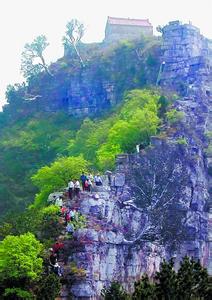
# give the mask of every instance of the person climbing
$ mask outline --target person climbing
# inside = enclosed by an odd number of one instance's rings
[[[68,223],[71,219],[70,212],[68,209],[65,214],[65,223],[66,227]]]
[[[95,177],[94,175],[94,179],[96,186],[102,186],[102,179],[100,175],[98,173]]]
[[[92,182],[90,178],[87,180],[87,189],[90,193],[92,190]]]
[[[87,178],[84,184],[85,190],[88,191],[88,180]]]
[[[53,252],[57,255],[56,256],[57,260],[59,260],[60,253],[63,248],[64,248],[64,244],[59,241],[56,241],[55,244],[52,245]]]
[[[68,184],[68,191],[69,199],[72,200],[73,199],[74,189],[74,183],[71,179]]]
[[[51,266],[54,266],[56,264],[57,260],[57,256],[54,252],[53,248],[51,248],[49,249],[50,253],[49,260]]]
[[[85,191],[86,189],[85,185],[87,178],[87,177],[83,172],[80,178],[80,179],[82,183],[82,190]]]
[[[60,276],[62,276],[61,268],[60,267],[57,260],[57,254],[55,253],[54,252],[53,248],[48,249],[50,250],[49,263],[50,266],[52,271],[57,275]]]
[[[74,185],[74,191],[77,198],[80,198],[80,184],[78,180],[76,179],[75,178]]]
[[[67,209],[64,205],[61,209],[61,215],[64,216],[65,216],[65,214],[67,210]]]

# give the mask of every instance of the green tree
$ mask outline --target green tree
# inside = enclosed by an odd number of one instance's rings
[[[89,161],[93,164],[93,166],[97,167],[97,152],[102,145],[107,141],[108,135],[110,129],[116,121],[117,117],[113,115],[104,120],[96,121],[91,121],[90,119],[86,118],[83,122],[80,129],[77,133],[75,138],[70,140],[68,148],[69,155],[76,155],[83,154],[83,157]]]
[[[39,281],[37,286],[38,286],[36,293],[36,299],[39,300],[51,300],[56,298],[59,294],[61,287],[60,281],[59,277],[52,273],[53,274],[46,275]]]
[[[177,275],[174,269],[174,264],[173,260],[168,261],[170,262],[163,261],[160,266],[160,271],[156,273],[155,279],[156,281],[156,294],[158,299],[171,300],[177,299]]]
[[[162,97],[161,95],[158,101],[159,105],[159,115],[160,117],[164,117],[165,113],[166,113],[167,109],[171,103],[172,102],[168,100],[167,97],[166,97],[162,95]]]
[[[24,279],[34,280],[38,279],[41,273],[42,269],[42,260],[39,256],[42,250],[42,246],[40,242],[35,239],[34,235],[30,233],[28,233],[18,236],[7,236],[4,240],[0,242],[0,280],[26,278]]]
[[[178,294],[178,299],[183,300],[189,300],[195,298],[205,299],[207,297],[209,284],[209,278],[207,272],[207,270],[201,266],[199,261],[196,261],[186,256],[182,261],[179,268],[177,276],[178,286],[177,292]]]
[[[8,300],[23,300],[21,299],[27,300],[31,300],[35,299],[35,298],[32,293],[32,292],[24,290],[20,288],[6,288],[4,293],[3,295],[3,299]]]
[[[124,101],[124,105],[120,109],[120,111],[114,120],[114,122],[108,132],[105,143],[99,145],[99,149],[96,151],[97,155],[97,163],[98,167],[102,169],[109,168],[113,168],[115,160],[116,155],[122,152],[134,152],[136,144],[140,144],[141,143],[147,146],[149,144],[151,136],[156,134],[160,124],[160,120],[158,116],[158,107],[159,109],[158,101],[159,95],[153,92],[146,90],[133,90],[126,94]]]
[[[32,43],[26,43],[24,49],[22,53],[21,67],[21,71],[26,79],[27,78],[34,76],[38,74],[43,70],[47,72],[51,77],[52,75],[48,67],[44,58],[44,54],[43,53],[49,44],[46,37],[47,36],[41,35],[37,37],[36,37]]]
[[[130,122],[128,122],[124,120],[118,120],[114,125],[109,131],[108,138],[108,143],[110,144],[119,145],[120,149],[125,152],[130,152],[133,150],[133,146],[134,146],[138,138],[138,131],[136,127]]]
[[[32,176],[32,180],[35,185],[40,189],[40,193],[36,195],[35,206],[44,205],[47,198],[50,193],[58,190],[67,186],[68,181],[72,178],[72,179],[79,178],[82,172],[87,172],[88,166],[88,162],[81,156],[76,157],[62,157],[58,159],[49,166],[42,167],[36,174]]]
[[[8,235],[16,235],[24,234],[28,232],[32,233],[43,243],[47,244],[52,243],[54,239],[58,237],[62,229],[62,225],[59,221],[60,210],[58,206],[52,205],[42,208],[35,208],[32,206],[26,209],[23,213],[19,214],[11,214],[11,216],[8,215],[8,220],[0,226],[0,238],[4,238]]]
[[[113,169],[114,167],[115,159],[116,155],[121,153],[122,151],[119,145],[115,144],[106,143],[102,145],[97,152],[97,164],[99,168],[99,169],[103,170],[108,169]]]
[[[36,239],[34,235],[30,233],[28,233],[18,236],[7,236],[4,240],[0,242],[0,293],[1,295],[5,294],[6,299],[26,299],[30,299],[31,295],[31,288],[39,279],[41,275],[43,268],[43,259],[40,257],[42,249],[42,244]],[[25,298],[23,298],[23,295],[28,296]]]
[[[147,275],[143,275],[145,276],[142,276],[141,280],[138,281],[134,283],[134,291],[132,295],[132,300],[151,300],[156,299],[155,292],[155,287],[154,283],[151,283]]]
[[[105,300],[125,300],[129,299],[129,297],[118,282],[112,282],[110,287],[108,288],[104,288],[101,293]]]
[[[37,233],[39,237],[39,239],[43,242],[48,242],[49,240],[53,240],[59,236],[63,227],[61,223],[59,222],[59,218],[60,208],[57,206],[51,205],[47,207],[46,207],[41,210],[41,217],[38,229],[37,228]]]
[[[90,135],[96,130],[96,125],[93,121],[88,118],[85,118],[80,128],[77,132],[75,138],[71,139],[67,148],[69,152],[69,154],[75,156],[75,155],[79,155],[81,152],[86,158],[87,148],[87,140]]]

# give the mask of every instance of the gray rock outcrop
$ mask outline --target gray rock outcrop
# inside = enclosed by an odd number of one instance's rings
[[[152,138],[151,147],[137,154],[127,155],[121,155],[117,157],[117,168],[110,188],[105,181],[103,187],[90,194],[86,193],[82,194],[80,210],[87,218],[87,228],[79,230],[74,234],[80,246],[72,251],[69,259],[85,270],[86,275],[75,281],[70,289],[76,299],[99,299],[102,287],[110,285],[111,281],[119,281],[130,293],[133,289],[133,283],[141,277],[142,273],[147,273],[151,278],[158,269],[163,258],[175,257],[175,263],[176,269],[182,257],[188,255],[201,260],[202,264],[207,267],[210,274],[212,274],[212,240],[211,181],[211,159],[209,134],[211,130],[212,76],[212,68],[211,43],[201,35],[198,29],[190,24],[183,25],[178,22],[170,22],[163,30],[163,55],[160,62],[166,62],[158,84],[166,91],[177,92],[178,98],[174,104],[175,110],[183,112],[183,118],[173,125],[167,124],[163,135]]]

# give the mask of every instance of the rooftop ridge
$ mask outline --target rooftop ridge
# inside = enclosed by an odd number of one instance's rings
[[[149,20],[150,19],[144,19],[130,18],[116,17],[112,17],[108,16],[107,22],[110,24],[119,25],[123,25],[146,26],[152,26],[152,25]]]

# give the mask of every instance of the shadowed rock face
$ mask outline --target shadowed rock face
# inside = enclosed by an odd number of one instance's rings
[[[175,264],[177,268],[182,257],[188,255],[201,260],[202,264],[207,267],[210,274],[212,274],[212,254],[211,224],[210,203],[211,176],[208,171],[211,166],[211,154],[206,151],[209,143],[205,133],[211,130],[211,100],[210,91],[212,86],[211,75],[211,60],[209,42],[200,35],[199,30],[191,25],[183,25],[173,22],[163,28],[164,43],[163,45],[164,55],[160,61],[165,61],[166,65],[161,76],[160,85],[165,89],[177,90],[179,98],[174,104],[176,109],[184,113],[183,119],[171,127],[167,125],[165,129],[165,137],[152,137],[151,147],[138,154],[126,155],[120,155],[117,159],[117,168],[110,188],[105,178],[103,187],[98,188],[96,192],[89,194],[83,193],[80,205],[80,211],[87,216],[88,224],[87,229],[82,229],[75,233],[76,237],[80,244],[79,248],[72,249],[72,255],[68,258],[75,261],[78,266],[86,269],[86,276],[75,282],[70,289],[76,298],[98,299],[102,288],[117,279],[128,291],[132,291],[134,281],[140,278],[143,272],[153,276],[163,258],[175,257]]]

